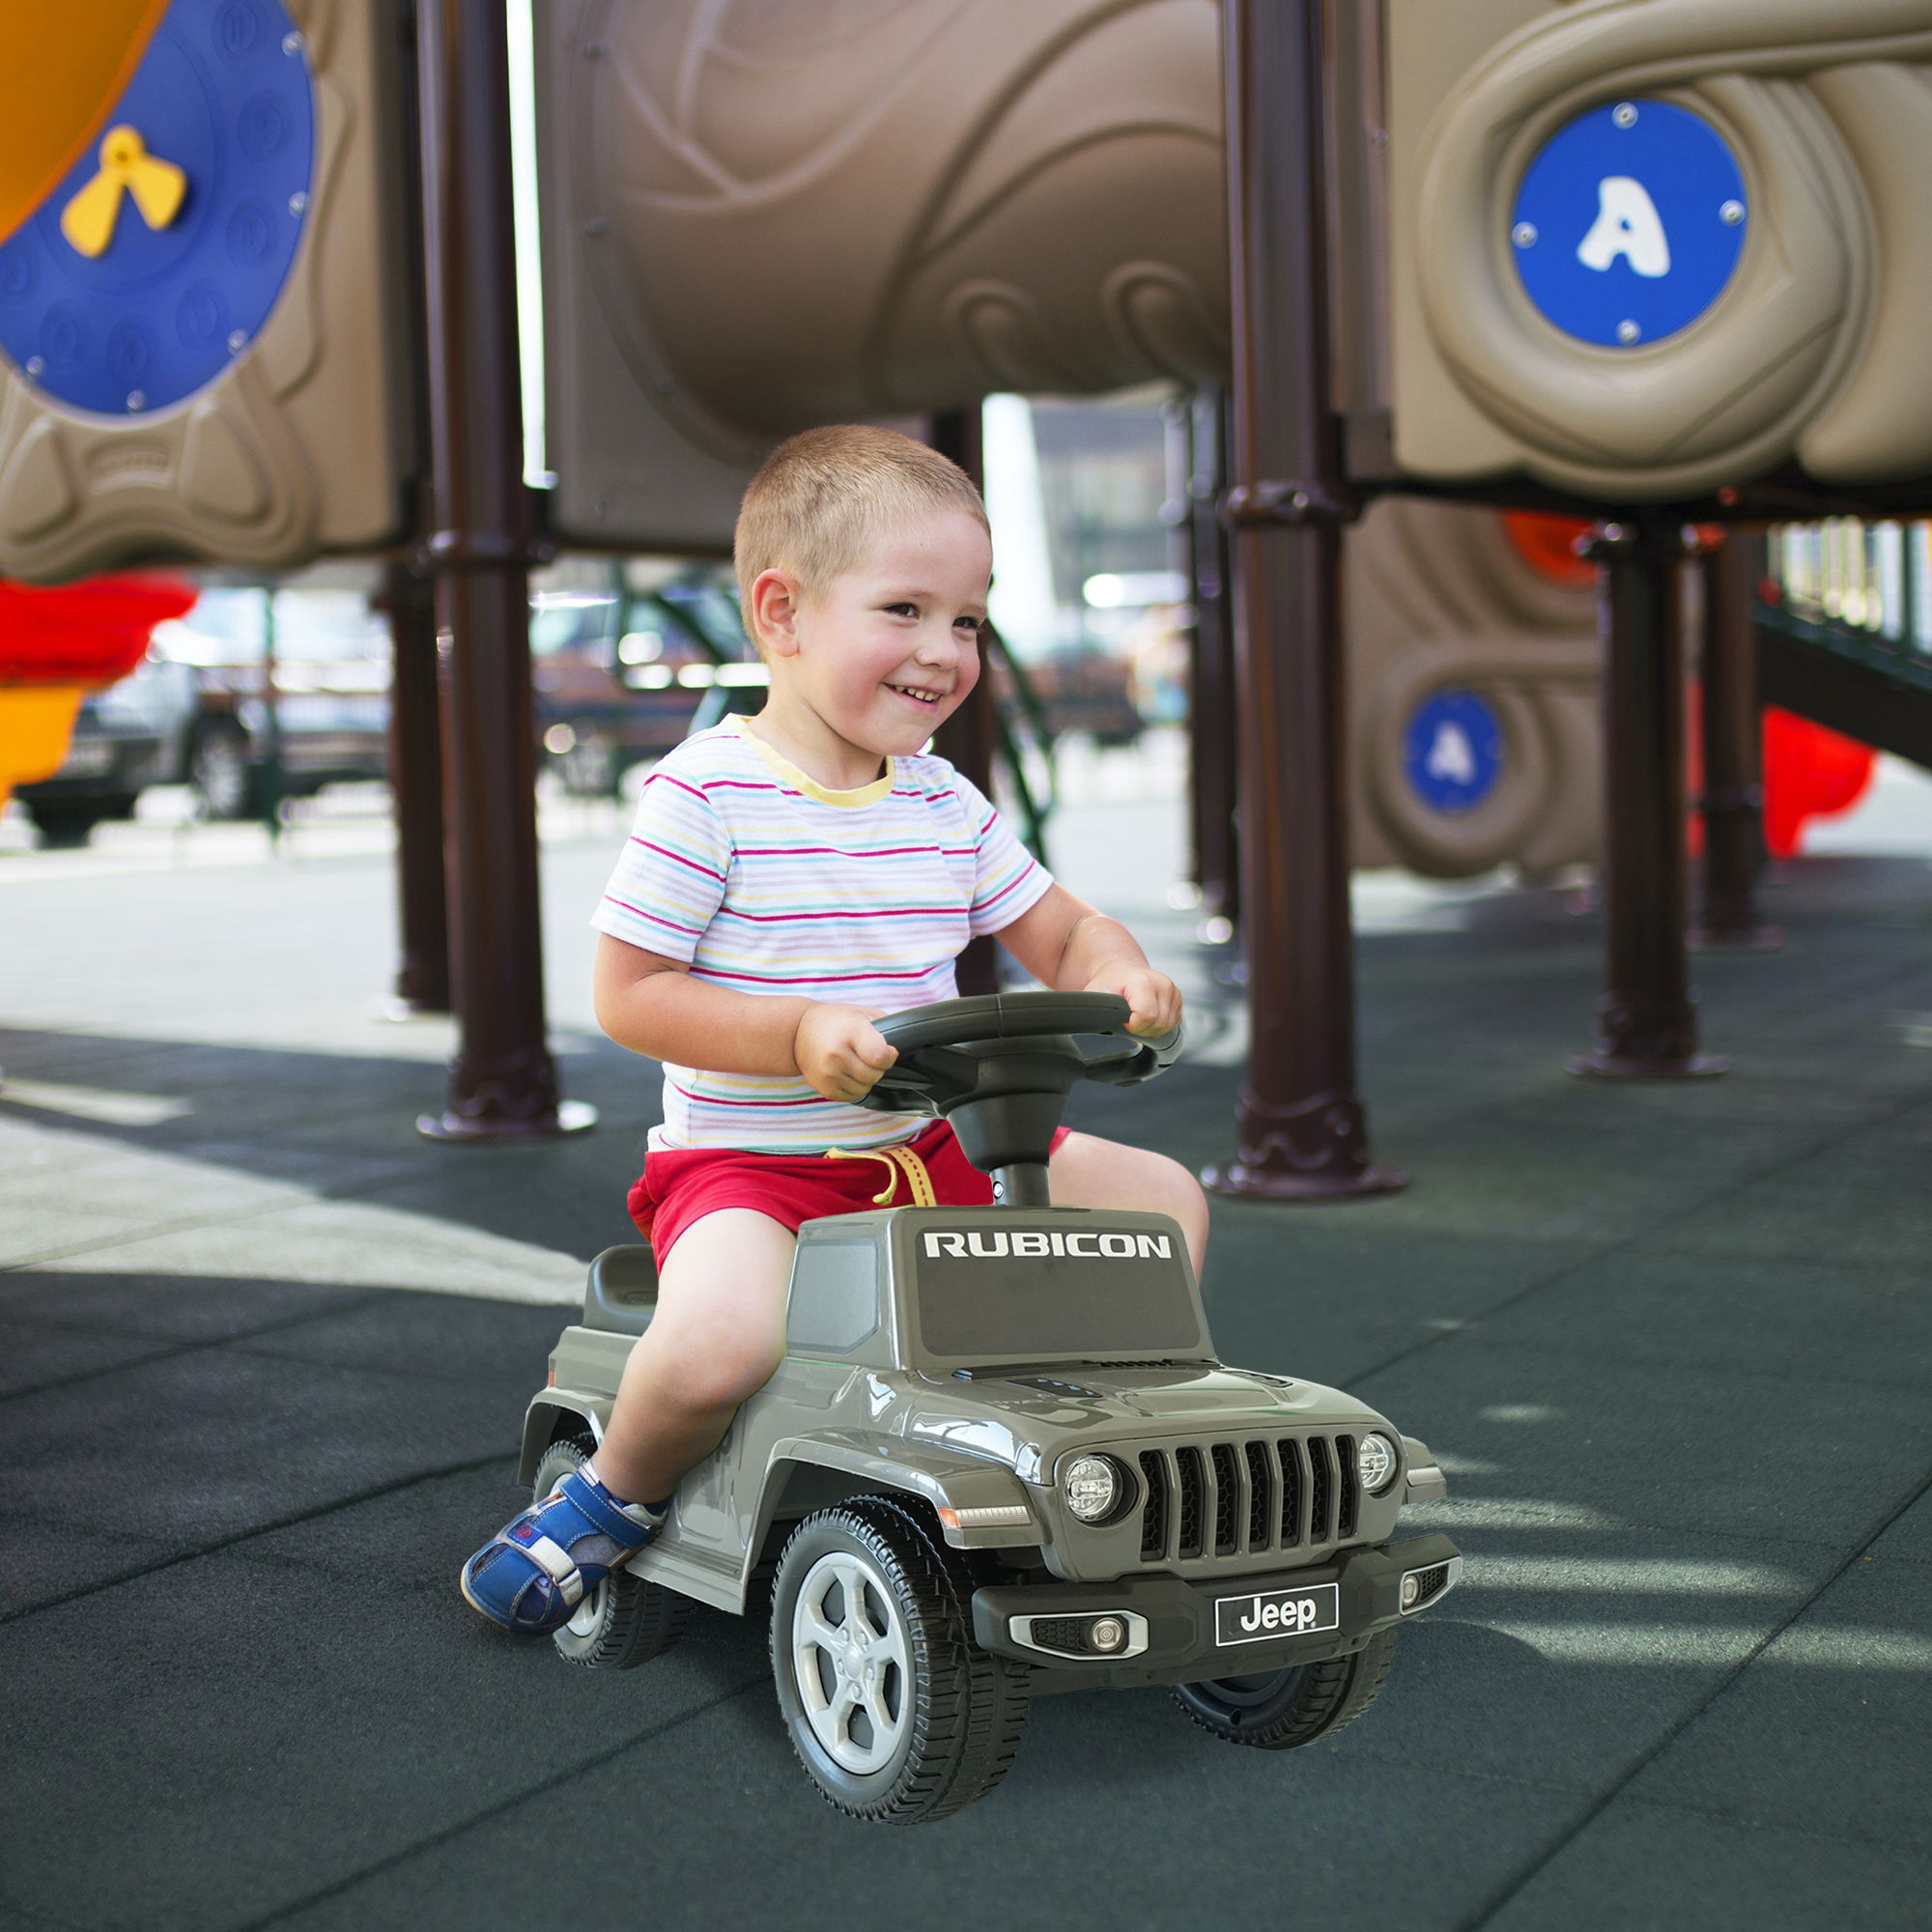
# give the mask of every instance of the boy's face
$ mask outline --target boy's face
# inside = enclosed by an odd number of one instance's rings
[[[914,754],[967,696],[979,677],[978,631],[985,616],[992,557],[987,532],[965,512],[939,511],[891,526],[856,565],[812,593],[792,589],[781,599],[760,592],[775,571],[761,576],[753,594],[776,686],[804,704],[850,748],[875,756]]]

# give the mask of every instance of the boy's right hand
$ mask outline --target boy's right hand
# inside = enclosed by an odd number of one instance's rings
[[[808,1006],[797,1026],[793,1042],[794,1057],[801,1076],[817,1093],[827,1099],[851,1103],[862,1099],[898,1057],[872,1023],[880,1012],[852,1006],[815,1002]]]

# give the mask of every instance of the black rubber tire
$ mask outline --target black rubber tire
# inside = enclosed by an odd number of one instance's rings
[[[1010,1766],[1023,1731],[1033,1675],[1027,1666],[984,1651],[974,1641],[970,1608],[973,1581],[958,1554],[948,1548],[917,1503],[890,1495],[859,1497],[805,1519],[784,1547],[773,1591],[770,1648],[780,1707],[800,1762],[831,1804],[856,1819],[899,1825],[932,1822],[953,1814],[993,1788]],[[857,1774],[838,1765],[819,1741],[806,1714],[790,1654],[789,1636],[797,1599],[810,1573],[822,1556],[856,1556],[904,1630],[910,1666],[899,1691],[906,1717],[904,1735],[892,1758],[872,1774]]]
[[[217,820],[240,820],[257,815],[261,809],[260,776],[250,759],[248,735],[239,724],[225,718],[216,718],[198,725],[187,754],[187,780],[205,817]]]
[[[57,801],[23,799],[22,803],[37,829],[42,849],[71,849],[86,846],[98,822],[111,814],[101,800]]]
[[[690,1600],[659,1585],[619,1571],[589,1592],[572,1623],[552,1634],[554,1646],[564,1659],[584,1668],[626,1669],[645,1663],[672,1646],[683,1634],[690,1613]],[[577,1437],[554,1442],[539,1463],[532,1484],[533,1502],[542,1502],[564,1474],[587,1461],[592,1445]]]
[[[1336,1732],[1366,1711],[1379,1692],[1392,1662],[1398,1634],[1394,1627],[1374,1634],[1361,1650],[1346,1657],[1279,1671],[1174,1687],[1174,1699],[1194,1722],[1225,1742],[1270,1749],[1299,1748]]]

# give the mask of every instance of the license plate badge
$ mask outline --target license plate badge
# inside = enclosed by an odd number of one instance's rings
[[[1332,1630],[1339,1628],[1339,1584],[1325,1584],[1221,1598],[1215,1604],[1216,1646],[1226,1647]]]

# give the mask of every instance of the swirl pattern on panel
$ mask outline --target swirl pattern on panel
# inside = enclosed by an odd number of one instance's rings
[[[1824,480],[1878,480],[1932,470],[1932,384],[1921,344],[1932,282],[1932,0],[1582,0],[1511,36],[1462,81],[1434,121],[1423,156],[1416,269],[1429,331],[1463,390],[1480,412],[1519,440],[1533,472],[1590,495],[1622,488],[1652,498],[1688,495],[1798,459]],[[1666,339],[1625,348],[1584,345],[1550,325],[1525,295],[1511,255],[1532,233],[1511,212],[1525,171],[1553,136],[1593,107],[1661,99],[1698,116],[1737,156],[1750,215],[1734,274],[1705,313]]]
[[[951,407],[995,389],[1102,391],[1159,377],[1198,378],[1219,372],[1227,355],[1217,6],[1208,0],[662,0],[649,7],[608,5],[590,16],[577,66],[574,176],[600,300],[631,370],[689,435],[721,452],[818,420]]]
[[[1501,519],[1488,511],[1401,497],[1384,497],[1348,533],[1349,600],[1347,652],[1351,768],[1358,774],[1351,837],[1352,863],[1358,867],[1398,865],[1432,877],[1469,877],[1509,863],[1534,878],[1597,855],[1600,757],[1597,696],[1600,661],[1592,589],[1558,585],[1534,572],[1506,537]],[[1501,743],[1493,780],[1466,810],[1448,810],[1420,791],[1406,764],[1406,743],[1417,722],[1443,698],[1476,697],[1492,716]]]

